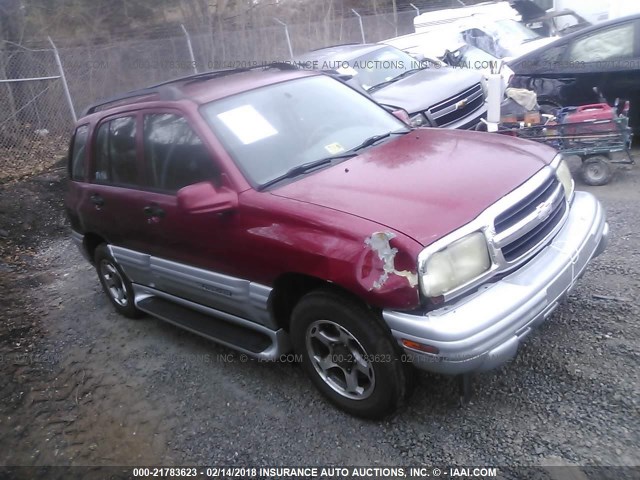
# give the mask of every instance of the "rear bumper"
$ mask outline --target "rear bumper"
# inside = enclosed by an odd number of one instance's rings
[[[591,260],[605,250],[609,230],[603,209],[595,197],[585,192],[576,192],[567,221],[550,245],[517,271],[450,306],[421,314],[384,311],[383,316],[394,337],[405,350],[407,360],[420,369],[445,374],[457,374],[488,370],[498,367],[514,357],[521,342],[536,327],[546,320],[572,288]],[[437,347],[439,354],[428,354],[402,346],[401,339]]]

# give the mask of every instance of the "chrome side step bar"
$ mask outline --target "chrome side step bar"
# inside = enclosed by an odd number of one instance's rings
[[[252,357],[267,360],[275,360],[291,349],[288,334],[282,329],[275,331],[261,325],[225,312],[220,311],[144,286],[133,284],[135,301],[137,308],[157,318],[226,346],[242,352]]]

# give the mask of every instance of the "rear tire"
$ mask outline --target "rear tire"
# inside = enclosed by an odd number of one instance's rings
[[[343,410],[355,416],[376,419],[390,414],[401,405],[407,394],[407,366],[401,362],[401,356],[393,338],[373,313],[351,299],[331,291],[319,290],[306,295],[295,308],[292,315],[291,336],[296,353],[302,356],[303,367],[318,390],[329,400]]]
[[[613,173],[608,158],[603,155],[595,155],[583,159],[581,171],[584,182],[589,185],[594,186],[599,186],[607,184],[611,180]]]
[[[96,248],[94,258],[95,265],[99,279],[105,293],[117,311],[124,316],[130,318],[138,318],[143,314],[135,307],[133,287],[131,283],[110,253],[107,244],[102,243]]]

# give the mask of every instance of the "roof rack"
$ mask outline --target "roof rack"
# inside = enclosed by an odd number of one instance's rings
[[[180,77],[147,87],[140,89],[131,91],[101,100],[88,106],[82,113],[82,117],[95,113],[99,108],[117,102],[138,97],[142,97],[155,94],[159,96],[161,100],[176,100],[187,98],[184,94],[175,84],[180,83],[190,83],[196,81],[202,81],[225,76],[260,69],[278,69],[283,71],[294,70],[299,70],[298,66],[292,63],[282,62],[273,62],[250,67],[216,70]]]
[[[166,85],[161,85],[159,86],[147,87],[139,90],[135,90],[104,99],[92,104],[83,111],[81,116],[83,117],[96,112],[101,107],[124,100],[138,97],[142,97],[155,94],[159,95],[160,99],[167,100],[176,100],[184,97],[181,91],[174,86]]]
[[[203,81],[214,78],[260,69],[269,69],[271,68],[285,71],[288,70],[296,70],[300,68],[292,63],[282,62],[272,62],[249,67],[245,67],[214,70],[190,75],[169,80],[155,85],[148,88],[155,88],[180,82],[189,83],[193,81]]]

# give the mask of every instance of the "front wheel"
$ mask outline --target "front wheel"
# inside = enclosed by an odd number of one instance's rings
[[[318,390],[337,406],[350,414],[367,418],[380,418],[394,411],[404,400],[407,390],[406,366],[402,363],[393,339],[374,314],[355,302],[334,292],[320,290],[306,295],[295,308],[292,316],[291,335],[295,351],[303,357],[303,366]]]

